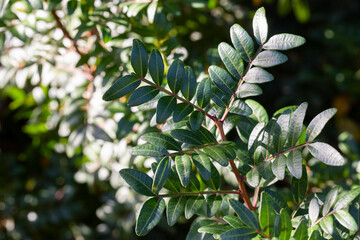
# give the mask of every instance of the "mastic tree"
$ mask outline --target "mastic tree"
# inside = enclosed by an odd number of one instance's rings
[[[268,27],[264,7],[256,11],[253,20],[253,33],[255,40],[237,23],[230,28],[231,45],[222,41],[218,46],[218,52],[222,62],[221,66],[211,65],[206,74],[196,77],[193,70],[179,59],[170,59],[153,46],[150,55],[146,46],[139,39],[133,41],[130,61],[133,69],[132,73],[121,77],[102,95],[105,101],[124,99],[134,112],[149,111],[152,115],[150,124],[155,127],[143,134],[138,146],[132,148],[131,153],[136,156],[143,156],[151,162],[151,171],[146,172],[131,168],[121,170],[120,174],[133,190],[148,197],[138,212],[135,230],[137,235],[144,236],[158,224],[165,210],[168,224],[173,226],[183,214],[187,220],[197,215],[186,239],[332,239],[352,239],[358,232],[359,205],[350,203],[360,194],[360,187],[354,186],[348,192],[335,185],[329,193],[308,193],[308,170],[307,161],[311,156],[326,165],[341,166],[346,161],[335,148],[328,144],[316,140],[326,124],[337,111],[333,107],[320,113],[305,126],[304,119],[308,103],[282,108],[269,117],[265,109],[257,102],[249,98],[263,93],[259,85],[274,80],[274,76],[265,69],[284,63],[288,58],[281,52],[304,45],[304,37],[286,33],[278,34],[268,37]],[[280,181],[290,181],[289,194],[283,195],[276,191],[276,183]],[[230,178],[230,173],[236,183],[232,189],[220,182],[223,177]],[[236,128],[236,137],[226,138]]]

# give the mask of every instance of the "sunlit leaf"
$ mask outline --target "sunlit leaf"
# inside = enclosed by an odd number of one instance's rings
[[[305,138],[307,142],[312,142],[320,133],[324,127],[327,122],[333,117],[337,110],[335,108],[331,108],[324,111],[317,115],[310,123],[306,131],[306,136]]]
[[[262,94],[262,90],[258,85],[249,83],[243,83],[240,87],[239,91],[237,93],[237,97],[240,98],[245,98],[247,97],[260,95]]]
[[[243,227],[239,228],[238,228],[230,230],[222,234],[221,235],[221,239],[224,240],[240,240],[238,239],[245,240],[250,240],[257,236],[259,234],[253,228]]]
[[[283,63],[287,61],[288,60],[287,56],[279,52],[270,50],[266,50],[259,53],[253,61],[253,65],[255,66],[267,68],[268,67],[272,67]]]
[[[196,96],[197,102],[199,107],[204,107],[208,105],[210,101],[211,93],[211,82],[209,78],[205,78],[198,84],[197,88],[197,92]]]
[[[170,66],[167,73],[168,84],[170,88],[173,93],[177,93],[182,87],[184,80],[185,76],[185,72],[184,65],[182,61],[178,59],[175,59]]]
[[[262,192],[261,195],[260,207],[259,212],[259,217],[260,225],[263,230],[265,234],[269,235],[271,234],[274,227],[275,216],[275,212],[272,204],[270,198],[266,192]]]
[[[269,82],[273,80],[274,80],[274,76],[262,68],[258,67],[252,67],[247,73],[244,78],[244,81],[248,83],[255,83],[259,84]]]
[[[180,179],[182,185],[185,187],[189,184],[190,180],[191,172],[192,167],[191,160],[188,155],[184,154],[185,155],[180,155],[176,156],[175,160],[176,170]]]
[[[203,151],[210,157],[215,161],[219,163],[219,164],[223,166],[227,166],[229,164],[227,158],[227,157],[223,150],[219,147],[214,146],[210,146],[210,147],[203,148]]]
[[[286,165],[290,172],[295,178],[300,179],[302,175],[303,171],[302,162],[303,160],[301,151],[299,149],[291,151],[286,159]]]
[[[309,217],[311,221],[311,222],[313,225],[316,221],[319,215],[320,210],[320,206],[317,199],[315,197],[310,201],[309,208]]]
[[[277,157],[276,157],[272,163],[272,171],[275,176],[280,180],[283,180],[285,176],[286,160],[287,159],[285,155],[281,155]]]
[[[206,200],[207,206],[207,216],[210,217],[215,216],[215,215],[220,207],[222,203],[222,196],[219,194],[211,194],[210,196],[209,194]]]
[[[263,44],[266,42],[268,33],[268,24],[266,18],[265,9],[264,7],[260,7],[256,12],[253,19],[253,27],[254,35],[258,43],[259,44]]]
[[[219,54],[224,64],[227,69],[235,78],[239,80],[243,75],[244,70],[244,66],[243,61],[240,54],[233,48],[228,44],[223,42],[219,44],[218,49]]]
[[[348,206],[360,193],[360,187],[356,187],[346,193],[346,195],[339,199],[336,203],[334,207],[335,210],[339,210],[344,208]]]
[[[252,114],[252,110],[244,101],[237,99],[239,100],[235,100],[233,104],[229,109],[229,112],[244,116],[248,116]]]
[[[165,155],[168,155],[168,152],[165,150],[161,148],[159,148],[149,144],[143,144],[145,145],[140,145],[136,146],[131,149],[131,154],[134,155],[144,156],[157,157],[161,157]]]
[[[166,210],[167,222],[169,226],[173,226],[178,220],[181,215],[184,211],[186,202],[186,198],[184,196],[180,196],[178,197],[174,197],[169,200]]]
[[[203,205],[205,201],[204,197],[203,196],[199,194],[200,195],[194,196],[189,197],[186,203],[185,210],[185,217],[186,219],[190,219]]]
[[[300,137],[302,132],[303,126],[303,121],[305,117],[306,110],[308,105],[307,103],[302,103],[295,111],[292,115],[291,118],[289,128],[288,137],[288,141],[291,147],[295,146],[295,145]]]
[[[142,86],[135,90],[131,95],[128,101],[128,105],[131,106],[137,106],[147,102],[151,100],[156,97],[159,92],[159,91],[156,87],[150,86]]]
[[[339,188],[340,187],[336,186],[331,189],[331,190],[327,195],[323,206],[322,211],[323,216],[327,215],[331,208],[335,202],[338,194]]]
[[[348,211],[342,210],[337,210],[334,214],[335,217],[340,224],[346,228],[352,231],[358,231],[358,226],[354,219]]]
[[[250,36],[240,25],[236,24],[235,24],[230,28],[230,32],[231,40],[235,48],[240,54],[243,59],[249,63],[252,59],[254,52],[254,44]]]
[[[142,139],[155,146],[158,147],[166,149],[181,151],[181,147],[179,143],[177,142],[171,137],[161,133],[152,132],[141,135],[141,139]]]
[[[231,95],[234,93],[236,84],[229,73],[225,70],[217,66],[213,66],[213,65],[209,67],[208,72],[209,70],[209,75],[211,79],[220,90],[229,95]]]
[[[345,160],[340,154],[337,150],[328,144],[320,142],[315,142],[307,146],[311,154],[322,162],[328,165],[335,166],[340,166],[344,164]]]

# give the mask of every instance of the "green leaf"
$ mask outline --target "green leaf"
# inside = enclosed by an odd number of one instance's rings
[[[252,168],[246,175],[246,181],[249,185],[250,186],[254,188],[258,186],[260,183],[260,177],[258,168]]]
[[[137,106],[147,102],[151,100],[157,96],[159,92],[159,91],[156,87],[150,86],[142,86],[135,90],[131,95],[128,101],[128,105],[131,106]]]
[[[164,184],[164,188],[168,189],[170,192],[175,193],[179,193],[181,190],[180,180],[175,172],[176,172],[175,167],[174,165],[172,169],[171,169],[167,179],[166,180]]]
[[[185,68],[185,73],[184,80],[183,84],[181,88],[181,91],[183,95],[187,100],[191,100],[195,94],[196,90],[197,83],[196,81],[196,77],[191,67],[187,66]]]
[[[139,214],[137,218],[136,224],[135,231],[138,236],[143,236],[145,235],[158,224],[162,216],[162,214],[165,208],[165,203],[164,199],[156,198],[155,197],[149,199],[143,204]]]
[[[69,16],[71,16],[75,11],[77,7],[77,1],[75,0],[70,0],[67,4],[67,11]],[[41,0],[38,2],[42,2]]]
[[[229,109],[229,112],[232,113],[244,116],[248,116],[252,114],[252,110],[244,101],[237,99],[239,100],[235,100],[233,104]]]
[[[327,195],[323,206],[322,211],[323,216],[327,215],[329,212],[331,208],[335,202],[338,194],[339,188],[340,187],[336,186],[331,189],[331,190]]]
[[[274,131],[276,131],[273,135],[272,141],[274,145],[275,151],[276,149],[278,154],[279,153],[283,151],[283,148],[286,142],[288,137],[288,133],[290,118],[291,116],[289,112],[288,111],[281,114],[276,121],[276,125]]]
[[[259,217],[260,225],[266,235],[270,235],[272,232],[274,227],[275,217],[275,212],[272,204],[270,198],[266,192],[262,192],[261,195],[261,199],[259,213]]]
[[[201,128],[197,131],[196,132],[197,135],[201,138],[204,143],[217,143],[217,141],[215,137],[210,131],[203,127],[199,127]]]
[[[203,196],[199,194],[200,195],[194,196],[189,197],[186,203],[185,210],[185,217],[186,219],[190,219],[203,205],[205,201],[204,197]]]
[[[283,63],[287,61],[288,60],[287,56],[281,53],[276,51],[267,50],[259,53],[253,61],[253,65],[255,66],[267,68],[268,67],[272,67]]]
[[[217,223],[213,223],[213,224],[205,226],[199,228],[198,231],[204,233],[208,233],[212,234],[217,235],[221,234],[231,229],[232,229],[231,226],[223,224]]]
[[[184,154],[185,155],[179,155],[175,157],[175,160],[176,170],[179,177],[182,185],[185,187],[189,184],[190,180],[191,173],[192,167],[191,160],[188,155]]]
[[[337,201],[334,207],[335,210],[339,210],[344,208],[348,206],[360,193],[360,187],[356,187],[351,190],[344,196]]]
[[[197,92],[196,97],[198,105],[201,108],[206,106],[209,104],[211,96],[211,82],[209,78],[205,78],[198,84],[197,88]]]
[[[186,240],[212,240],[214,239],[211,234],[203,233],[198,232],[198,229],[203,226],[207,226],[214,223],[215,222],[214,220],[199,218],[198,218],[194,220],[186,237]]]
[[[286,209],[281,209],[280,213],[281,221],[281,226],[279,238],[281,240],[286,240],[290,239],[292,229],[292,225],[289,213],[288,212]]]
[[[311,234],[311,237],[310,235],[309,240],[321,240],[325,239],[323,238],[318,230],[314,230]]]
[[[169,174],[171,166],[171,159],[168,157],[164,157],[159,163],[156,170],[154,175],[154,179],[152,187],[153,192],[157,193],[160,191],[164,184]]]
[[[358,231],[358,227],[357,224],[354,219],[348,211],[342,210],[337,210],[334,214],[335,217],[340,224],[351,231]]]
[[[318,218],[320,210],[320,206],[318,202],[317,198],[314,197],[310,202],[309,207],[309,217],[311,221],[312,224],[314,224]]]
[[[306,103],[302,103],[294,112],[292,115],[290,122],[288,136],[288,141],[291,147],[295,146],[295,145],[300,137],[302,132],[303,126],[303,122],[308,104]]]
[[[222,218],[234,228],[237,228],[245,226],[241,220],[240,221],[239,217],[231,215],[227,215]]]
[[[208,196],[206,200],[207,204],[207,217],[210,217],[208,218],[215,216],[222,203],[222,196],[219,194],[213,194]]]
[[[244,70],[244,66],[243,61],[240,54],[233,48],[228,44],[223,42],[219,44],[218,49],[218,50],[220,57],[228,71],[238,80],[242,78]]]
[[[303,169],[302,165],[302,161],[303,161],[301,150],[297,149],[290,152],[286,160],[286,165],[290,172],[295,178],[300,179],[302,176]]]
[[[185,72],[184,65],[182,61],[178,59],[175,59],[170,66],[167,74],[168,84],[172,92],[176,94],[182,87],[184,80],[185,76]]]
[[[174,110],[176,106],[176,98],[175,98],[171,96],[163,96],[165,97],[161,97],[158,102],[156,112],[156,121],[158,124],[162,123],[171,115]]]
[[[186,103],[180,103],[176,105],[173,115],[173,120],[175,123],[179,122],[185,118],[187,116],[193,111],[193,107],[190,105]]]
[[[148,175],[142,172],[132,169],[123,169],[119,171],[121,176],[131,188],[140,194],[148,196],[154,196],[154,194],[151,189],[151,188],[153,181]]]
[[[201,145],[203,144],[200,138],[193,132],[188,130],[182,129],[175,129],[170,132],[170,135],[176,139],[177,139],[182,142],[194,145]]]
[[[105,93],[102,98],[105,101],[109,101],[120,98],[137,88],[140,84],[141,82],[138,78],[137,76],[131,75],[127,75],[122,77],[113,84]]]
[[[263,191],[266,192],[272,201],[274,208],[275,211],[280,214],[282,209],[288,209],[288,206],[286,201],[281,195],[276,192],[272,191],[267,188]]]
[[[328,234],[332,235],[334,231],[333,219],[332,216],[327,216],[320,221],[320,226],[323,231],[327,234]]]
[[[234,199],[230,199],[229,202],[231,206],[235,211],[239,217],[242,222],[253,229],[259,230],[257,229],[261,228],[259,226],[259,224],[256,218],[250,210],[244,205],[238,201]]]
[[[301,203],[304,199],[306,195],[308,184],[307,185],[308,181],[306,170],[304,165],[303,168],[303,173],[301,178],[299,179],[292,177],[291,182],[291,187],[292,195],[294,200],[297,204]]]
[[[160,148],[172,150],[181,151],[181,147],[179,143],[177,142],[171,137],[162,133],[150,132],[151,133],[146,133],[141,136],[141,139],[148,142],[155,146]]]
[[[219,163],[222,166],[226,167],[229,163],[227,159],[227,157],[223,150],[219,147],[215,146],[211,146],[209,147],[203,148],[203,151],[210,157],[215,161]]]
[[[244,227],[241,228],[233,229],[226,232],[220,235],[220,236],[222,240],[250,240],[257,236],[258,234],[255,229]]]
[[[165,149],[159,148],[149,144],[146,144],[142,145],[136,146],[131,149],[131,154],[134,155],[143,156],[158,157],[162,157],[169,154]]]
[[[294,239],[299,240],[307,240],[308,238],[308,229],[307,222],[304,218],[300,223],[300,224],[295,231],[294,235],[293,236]]]
[[[161,86],[163,80],[164,72],[164,65],[163,60],[161,54],[157,49],[153,49],[150,54],[149,63],[149,72],[151,76],[151,77],[156,85]]]
[[[145,47],[141,41],[137,39],[134,39],[133,42],[132,50],[131,55],[131,64],[135,72],[139,77],[143,78],[146,76],[148,65],[148,55],[147,51]]]
[[[245,102],[252,110],[252,114],[248,117],[258,122],[261,122],[268,123],[269,119],[268,115],[264,107],[256,101],[251,99],[246,99]]]
[[[317,115],[310,123],[306,131],[306,136],[305,138],[307,142],[312,142],[320,133],[324,127],[327,122],[333,117],[337,110],[335,108],[331,108],[324,111]]]
[[[218,190],[220,186],[221,180],[219,173],[215,166],[210,162],[211,170],[211,176],[208,180],[204,178],[201,176],[202,181],[211,189],[216,190]]]
[[[235,24],[231,27],[230,32],[231,40],[236,50],[239,52],[241,56],[245,61],[250,62],[254,53],[254,45],[252,40],[250,36],[240,25],[236,24]]]
[[[186,198],[184,196],[180,196],[178,197],[173,197],[169,200],[166,211],[167,221],[168,225],[171,226],[175,225],[181,215],[184,211],[186,202]]]
[[[218,88],[226,94],[231,95],[233,95],[236,84],[229,73],[225,70],[217,66],[211,65],[208,70],[209,71],[209,75],[212,80]]]
[[[286,159],[287,159],[285,155],[281,155],[277,157],[276,157],[272,163],[272,171],[275,176],[280,180],[283,180],[285,176]]]
[[[258,43],[259,44],[263,44],[266,42],[268,33],[268,24],[266,18],[265,9],[264,7],[260,7],[256,12],[253,19],[253,27],[254,35]]]
[[[305,38],[296,35],[285,33],[281,34],[278,34],[271,37],[266,44],[265,43],[263,47],[264,49],[273,50],[286,50],[298,47],[304,44],[305,42]]]
[[[249,83],[243,83],[240,87],[239,91],[237,93],[237,97],[240,98],[245,98],[251,96],[255,96],[260,95],[262,94],[262,90],[258,85]]]
[[[345,159],[341,156],[339,152],[331,146],[325,143],[319,142],[315,142],[307,146],[311,154],[322,162],[328,165],[335,166],[339,166],[344,165],[345,161]]]
[[[273,80],[274,80],[274,76],[262,68],[258,67],[252,67],[247,73],[244,78],[244,81],[248,83],[255,83],[259,84],[269,82]]]
[[[215,86],[214,86],[212,90],[211,98],[218,106],[222,108],[226,108],[229,104],[230,97],[228,96],[230,95],[225,95],[222,91]]]
[[[192,157],[194,165],[197,167],[201,176],[202,177],[207,180],[211,177],[211,163],[209,157],[204,153],[200,151],[197,151],[197,155],[193,155]]]

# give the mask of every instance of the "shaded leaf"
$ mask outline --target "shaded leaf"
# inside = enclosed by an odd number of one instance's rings
[[[211,82],[209,78],[205,78],[198,84],[197,89],[197,93],[196,97],[198,105],[201,108],[206,106],[209,104],[211,96]]]
[[[237,228],[245,226],[243,222],[239,219],[239,217],[231,215],[227,215],[222,218],[234,228]]]
[[[331,146],[325,143],[319,142],[315,142],[307,146],[311,154],[316,158],[322,162],[328,165],[335,166],[340,166],[344,164],[345,163],[345,159],[341,156],[339,152]]]
[[[176,98],[175,98],[171,96],[164,96],[159,99],[156,110],[156,122],[159,124],[163,122],[168,118],[170,117],[176,106]]]
[[[154,194],[151,189],[153,181],[148,175],[142,172],[132,169],[123,169],[119,171],[121,176],[131,188],[140,194],[148,196],[154,196]]]
[[[122,77],[113,84],[104,94],[102,98],[104,101],[108,101],[120,98],[137,88],[140,84],[140,81],[137,76],[131,75],[127,75]]]
[[[299,240],[307,240],[308,238],[308,231],[307,222],[305,219],[301,221],[300,224],[295,231],[294,235],[293,236],[294,239]]]
[[[197,154],[192,156],[193,162],[196,167],[197,167],[202,178],[206,179],[208,180],[211,176],[211,163],[209,157],[204,153],[200,151],[197,151]]]
[[[299,179],[292,177],[291,182],[291,189],[293,198],[296,203],[301,203],[304,199],[306,195],[308,183],[307,175],[306,170],[304,165],[303,167],[303,173],[301,178]]]
[[[178,104],[177,104],[174,110],[173,115],[173,120],[175,123],[179,122],[185,118],[187,116],[193,111],[193,107],[190,105],[186,103],[180,103]]]
[[[280,180],[283,180],[285,176],[286,159],[287,159],[285,155],[281,155],[277,157],[276,157],[272,163],[272,171],[275,176]]]
[[[157,193],[160,191],[164,184],[169,174],[171,166],[171,161],[169,157],[164,157],[159,163],[157,167],[155,172],[154,177],[152,188],[153,192]]]
[[[151,77],[156,85],[161,86],[163,80],[164,72],[164,65],[163,60],[161,54],[157,49],[153,49],[150,54],[149,63],[149,72],[151,76]]]
[[[159,91],[156,87],[150,86],[142,86],[144,87],[140,87],[133,92],[130,97],[128,101],[128,105],[131,106],[137,106],[147,102],[151,100],[156,97],[159,92]]]
[[[221,180],[220,175],[218,171],[214,165],[210,162],[211,170],[211,176],[208,180],[202,177],[202,181],[210,188],[214,190],[218,190],[220,186]]]
[[[281,227],[280,232],[279,239],[283,240],[287,240],[290,239],[292,229],[292,225],[289,213],[285,210],[287,209],[281,209],[280,215],[281,219]]]
[[[270,198],[273,204],[274,208],[275,211],[280,214],[281,210],[283,209],[287,210],[288,208],[287,202],[286,201],[281,195],[276,192],[272,191],[267,188],[263,191],[266,192]]]
[[[143,236],[145,235],[158,224],[162,216],[162,214],[165,208],[165,203],[164,199],[156,198],[150,198],[143,204],[139,214],[137,218],[136,224],[135,231],[138,236]]]
[[[323,206],[322,211],[323,216],[327,215],[329,212],[331,208],[335,202],[338,194],[339,188],[340,187],[336,186],[332,188],[332,189],[327,195]]]
[[[240,25],[236,24],[235,24],[231,27],[230,32],[231,40],[236,50],[239,52],[241,56],[245,61],[250,62],[254,53],[254,45],[252,40],[250,36]]]
[[[179,141],[194,145],[201,145],[203,144],[200,138],[193,132],[188,130],[182,129],[175,129],[170,132],[170,135],[176,139],[180,140]]]
[[[162,133],[150,132],[151,133],[146,133],[141,136],[141,139],[148,142],[149,143],[160,148],[168,149],[172,150],[181,151],[181,147],[179,143],[177,142],[171,137]]]
[[[303,160],[301,151],[299,149],[291,151],[286,159],[286,165],[290,172],[295,178],[300,179],[302,175],[303,171],[302,162]]]
[[[266,235],[270,235],[271,234],[274,227],[275,217],[275,212],[272,204],[270,198],[266,192],[262,192],[261,195],[260,207],[259,212],[259,217],[260,225]]]
[[[235,100],[233,104],[229,109],[229,112],[244,116],[248,116],[252,114],[252,110],[244,101],[237,99],[239,100]]]
[[[230,199],[229,202],[231,206],[235,211],[239,217],[242,222],[253,229],[259,229],[259,224],[256,218],[248,208],[244,205],[238,201],[234,199]]]
[[[195,94],[197,85],[196,78],[196,77],[191,67],[187,66],[186,65],[185,70],[184,81],[182,87],[181,86],[181,91],[183,95],[187,100],[191,100]]]
[[[298,47],[304,44],[306,39],[300,36],[286,33],[281,33],[283,34],[278,34],[271,37],[266,44],[265,43],[263,47],[264,49],[275,50],[286,50]]]
[[[259,53],[253,61],[253,65],[255,66],[267,68],[268,67],[272,67],[283,63],[287,61],[288,60],[287,56],[281,53],[276,51],[267,50]]]
[[[139,77],[143,78],[146,76],[148,65],[148,55],[147,51],[145,47],[141,41],[137,39],[134,39],[133,42],[132,50],[131,55],[131,64],[135,72]]]
[[[168,225],[171,226],[175,225],[181,215],[184,211],[186,202],[186,198],[184,196],[180,196],[178,197],[173,197],[169,200],[166,211],[167,221]]]
[[[221,194],[213,194],[208,196],[206,200],[207,204],[207,217],[210,217],[215,216],[216,213],[220,207],[222,202],[222,198]]]
[[[240,54],[233,48],[228,44],[223,42],[219,44],[218,49],[219,54],[224,64],[227,69],[235,78],[239,80],[243,75],[244,70],[244,66],[243,61]]]
[[[229,164],[227,158],[227,157],[223,150],[219,147],[214,146],[210,146],[210,147],[203,148],[203,151],[210,157],[215,161],[219,163],[219,164],[223,166],[227,166]]]
[[[170,66],[167,73],[168,84],[170,88],[173,93],[177,93],[182,87],[184,80],[185,76],[185,72],[184,65],[182,61],[178,59],[175,59]]]
[[[186,237],[186,240],[212,240],[214,239],[211,234],[206,233],[202,233],[198,232],[198,229],[203,226],[207,226],[215,222],[214,220],[199,218],[198,218],[194,220]]]
[[[339,210],[344,208],[348,206],[360,193],[360,187],[357,187],[347,192],[347,194],[337,201],[334,207],[335,210]]]
[[[228,231],[224,233],[220,236],[222,240],[240,240],[238,239],[245,240],[250,240],[257,236],[259,234],[252,228],[243,227],[241,228],[233,229]]]
[[[211,79],[215,84],[218,88],[226,94],[231,95],[234,93],[234,89],[236,85],[235,81],[234,81],[229,73],[225,70],[217,66],[211,65],[208,70],[209,71],[209,75]]]
[[[256,12],[253,19],[253,27],[254,35],[258,43],[259,44],[263,44],[266,42],[268,33],[268,26],[266,18],[265,9],[264,7],[260,7]]]
[[[185,155],[179,155],[175,157],[175,160],[176,170],[180,179],[182,185],[185,187],[189,184],[190,180],[192,166],[191,161],[188,155],[184,154]]]

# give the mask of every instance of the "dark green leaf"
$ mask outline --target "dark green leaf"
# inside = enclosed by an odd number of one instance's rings
[[[309,238],[311,240],[322,240],[325,238],[323,238],[318,230],[314,230]]]
[[[182,87],[184,81],[185,75],[184,65],[182,61],[178,59],[175,59],[170,66],[167,74],[168,84],[170,88],[173,93],[177,93]]]
[[[170,192],[175,193],[179,193],[181,189],[180,180],[177,175],[176,172],[175,166],[171,169],[167,179],[164,184],[164,188],[168,189]]]
[[[223,166],[227,166],[229,164],[227,158],[227,157],[223,150],[219,147],[214,146],[210,146],[210,147],[203,148],[203,151],[210,157],[215,161],[219,163],[219,164]]]
[[[334,214],[335,217],[340,224],[351,231],[358,231],[358,227],[357,224],[354,219],[348,211],[342,210],[337,210]]]
[[[264,7],[260,7],[256,12],[253,19],[253,27],[254,35],[258,43],[259,44],[263,44],[266,42],[268,33],[268,26]]]
[[[209,104],[211,96],[211,82],[209,78],[205,78],[198,84],[197,88],[197,92],[196,97],[198,105],[201,108],[206,106]]]
[[[154,196],[154,194],[151,189],[153,181],[148,175],[142,172],[132,169],[123,169],[119,171],[121,176],[126,182],[126,183],[130,185],[130,187],[140,194],[148,196]]]
[[[195,111],[190,115],[190,125],[192,130],[196,131],[200,129],[201,125],[203,122],[205,118],[205,116],[203,112]]]
[[[233,95],[236,84],[229,73],[225,70],[217,66],[213,66],[213,65],[209,67],[208,72],[209,70],[209,75],[212,80],[218,88],[226,94],[231,95]]]
[[[149,144],[144,144],[146,145],[141,145],[133,147],[131,150],[131,154],[134,155],[144,156],[157,157],[163,157],[164,155],[168,155],[168,153],[165,149],[159,148]]]
[[[100,139],[104,141],[112,142],[113,141],[111,137],[101,128],[98,126],[94,124],[89,124],[87,127],[87,132],[91,134],[95,139]]]
[[[295,232],[293,236],[294,239],[299,240],[307,240],[308,238],[308,229],[307,222],[305,219],[301,221],[300,224],[295,231]]]
[[[218,171],[214,165],[210,162],[211,176],[208,180],[204,178],[201,176],[202,181],[211,189],[216,190],[218,190],[220,186],[220,183],[221,179]]]
[[[161,97],[158,102],[156,112],[156,121],[158,124],[162,123],[171,115],[174,110],[176,106],[176,98],[175,98],[171,96],[163,96],[165,97]]]
[[[207,226],[215,222],[214,220],[199,218],[198,218],[194,220],[186,237],[186,240],[214,240],[214,239],[211,234],[206,233],[202,233],[198,232],[198,229],[203,226]]]
[[[120,98],[137,88],[140,84],[141,81],[139,80],[137,76],[131,75],[126,75],[115,82],[105,93],[102,98],[104,101],[108,101]]]
[[[280,180],[283,180],[285,176],[286,159],[286,157],[285,155],[281,155],[277,157],[276,157],[272,163],[272,171],[275,176]]]
[[[337,111],[335,108],[331,108],[324,111],[317,115],[310,123],[307,129],[305,138],[307,142],[312,142],[320,133],[324,127],[325,125],[336,112]]]
[[[193,111],[193,107],[190,105],[186,103],[180,103],[176,105],[173,115],[173,120],[175,123],[179,122],[185,118],[187,116]]]
[[[203,196],[199,194],[200,195],[194,196],[189,197],[186,203],[185,210],[185,217],[186,219],[190,219],[203,205],[205,201],[204,197]]]
[[[288,60],[287,56],[281,53],[276,51],[266,50],[267,51],[260,52],[252,62],[254,66],[262,67],[266,68],[268,67],[272,67],[283,63],[287,61]]]
[[[292,115],[290,122],[288,136],[288,141],[291,147],[295,146],[295,145],[300,137],[302,132],[303,126],[303,122],[308,104],[305,102],[306,103],[302,103],[295,111]]]
[[[204,153],[200,151],[197,151],[197,154],[192,156],[193,161],[194,165],[198,168],[200,174],[203,178],[208,180],[210,178],[211,174],[211,163],[209,157]]]
[[[208,130],[206,128],[202,127],[199,127],[201,128],[197,131],[196,132],[197,135],[201,138],[204,143],[217,143],[215,136]]]
[[[153,49],[151,52],[149,60],[149,72],[155,84],[159,86],[162,84],[164,73],[164,65],[163,60],[161,54],[157,49]]]
[[[287,209],[281,209],[280,215],[281,219],[281,227],[280,232],[279,239],[284,240],[289,240],[291,235],[292,228],[292,224],[291,221],[290,216],[286,210]]]
[[[73,14],[77,7],[77,1],[75,0],[71,0],[67,3],[67,7],[68,15],[71,16]]]
[[[219,44],[218,49],[219,54],[225,66],[228,70],[235,78],[236,79],[240,80],[242,78],[244,70],[244,66],[243,61],[240,54],[233,48],[228,44],[223,42]]]
[[[195,133],[188,130],[182,129],[175,129],[170,132],[170,135],[176,139],[177,139],[182,142],[194,145],[201,145],[203,144],[200,138]]]
[[[213,194],[208,196],[206,200],[207,204],[207,217],[212,217],[216,215],[216,213],[220,207],[222,202],[222,196],[219,194]]]
[[[231,206],[235,211],[239,217],[242,222],[253,229],[259,229],[259,224],[256,218],[250,210],[244,205],[238,201],[234,199],[230,199],[229,202]]]
[[[344,208],[348,206],[352,200],[353,201],[360,193],[360,187],[356,187],[351,190],[344,196],[337,201],[334,207],[335,210],[339,210]]]
[[[131,106],[137,106],[147,102],[151,100],[156,97],[159,92],[159,91],[156,87],[150,86],[144,86],[135,90],[131,95],[128,101],[128,105]]]
[[[331,146],[325,143],[320,142],[316,142],[309,145],[308,144],[308,148],[311,154],[316,158],[328,165],[335,166],[340,166],[344,164],[345,163],[345,159],[341,156],[339,152]]]
[[[272,233],[274,225],[275,219],[275,212],[272,204],[270,198],[266,192],[262,192],[261,195],[261,199],[259,213],[259,217],[260,225],[263,230],[264,233],[268,235],[270,235]]]
[[[276,121],[276,125],[274,131],[274,133],[272,139],[274,145],[275,151],[276,149],[278,154],[279,153],[283,151],[283,148],[286,142],[288,137],[288,133],[290,118],[291,116],[289,112],[285,112],[281,114]]]
[[[303,37],[291,34],[285,33],[281,34],[279,34],[272,36],[266,44],[265,43],[263,47],[264,49],[275,50],[286,50],[298,47],[304,44],[305,43],[305,39]]]
[[[288,209],[288,206],[286,201],[281,195],[276,192],[272,191],[268,189],[265,189],[264,192],[266,192],[270,198],[273,204],[274,208],[275,211],[280,214],[281,209]]]
[[[190,182],[187,188],[188,188],[192,191],[197,192],[199,192],[201,187],[200,183],[198,179],[194,173],[191,173]]]
[[[141,41],[137,39],[134,39],[133,41],[133,45],[131,55],[131,64],[135,72],[139,77],[143,78],[146,76],[148,65],[148,55],[147,51],[145,47]]]
[[[237,97],[240,98],[245,98],[251,96],[255,96],[260,95],[262,94],[262,90],[258,85],[249,83],[243,83],[240,87],[239,91],[237,93]]]
[[[211,98],[218,106],[222,108],[226,108],[229,104],[229,99],[230,99],[229,95],[224,94],[224,93],[215,86],[214,85],[213,90],[211,96]]]
[[[272,74],[261,68],[257,67],[252,67],[247,73],[244,78],[244,81],[248,83],[255,83],[259,84],[269,82],[273,80],[274,78]]]
[[[158,224],[162,216],[162,214],[165,208],[165,203],[164,199],[156,198],[149,198],[143,205],[137,218],[136,224],[135,231],[138,236],[143,236],[145,235]]]
[[[181,151],[181,147],[179,143],[177,142],[171,137],[162,133],[150,132],[151,133],[146,133],[141,136],[141,139],[148,142],[155,146],[160,148],[173,150],[180,151]]]
[[[301,151],[298,149],[291,151],[286,159],[286,165],[290,172],[295,178],[300,179],[302,175],[303,170],[302,163],[303,160]]]
[[[180,196],[178,197],[174,197],[169,200],[166,211],[167,221],[169,226],[173,226],[178,220],[181,215],[184,211],[186,202],[186,198],[184,196]]]
[[[292,195],[295,202],[299,204],[300,203],[303,201],[306,195],[308,183],[307,175],[306,170],[304,165],[303,168],[303,173],[301,178],[299,179],[292,177],[291,181],[291,185]]]
[[[185,187],[189,184],[190,180],[191,173],[192,167],[191,160],[189,156],[185,154],[184,155],[180,155],[176,156],[175,160],[176,170],[179,177],[182,185]]]
[[[239,100],[235,100],[233,104],[229,109],[229,112],[244,116],[248,116],[252,114],[252,110],[244,101],[237,99]]]
[[[327,215],[329,212],[331,208],[335,202],[338,194],[339,188],[338,186],[334,186],[331,191],[327,194],[323,207],[322,212],[323,216]]]
[[[187,100],[191,100],[195,94],[196,90],[197,83],[196,81],[196,77],[191,67],[187,66],[185,68],[185,73],[184,80],[183,84],[181,88],[181,91],[183,95]]]
[[[231,27],[230,32],[231,40],[234,46],[241,56],[245,61],[250,62],[254,53],[254,45],[252,40],[250,36],[240,25],[236,24],[235,24]]]
[[[154,175],[154,179],[152,187],[153,192],[157,193],[160,191],[164,184],[169,174],[171,166],[171,159],[168,157],[164,157],[159,163],[157,167],[156,171]]]
[[[234,229],[228,231],[224,233],[220,236],[222,240],[250,240],[257,236],[258,234],[255,229],[244,227],[240,228]]]

